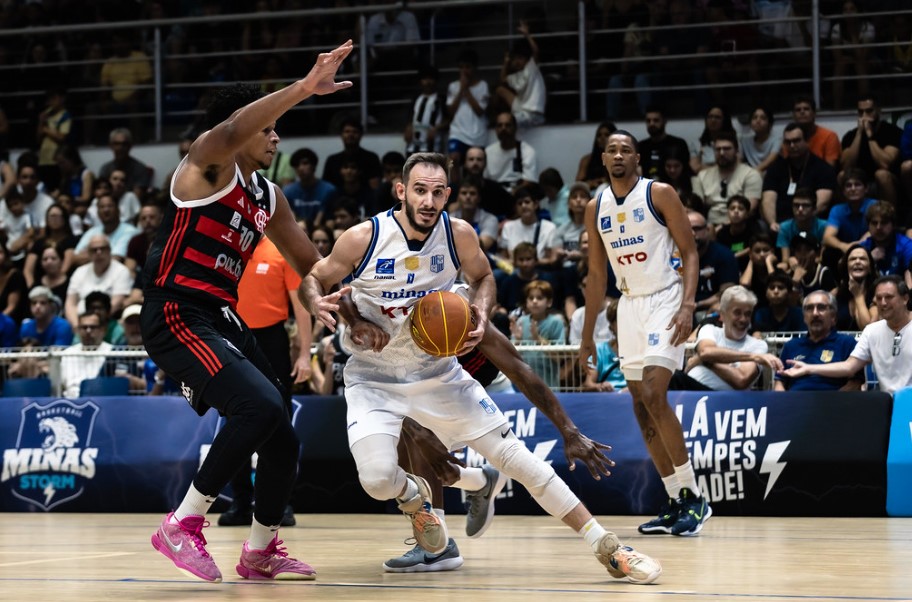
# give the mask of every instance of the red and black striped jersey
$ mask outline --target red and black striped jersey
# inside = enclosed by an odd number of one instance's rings
[[[237,285],[246,264],[257,245],[275,209],[275,194],[272,183],[255,172],[248,187],[245,183],[239,168],[235,166],[236,176],[232,182],[216,193],[204,199],[185,201],[176,198],[173,193],[160,229],[154,240],[142,271],[144,296],[154,298],[171,298],[177,296],[219,306],[229,305],[234,311],[238,300]]]

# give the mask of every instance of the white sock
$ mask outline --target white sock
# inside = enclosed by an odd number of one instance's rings
[[[664,485],[667,494],[670,499],[678,499],[681,486],[676,472],[666,477],[662,477],[661,479]]]
[[[589,519],[583,527],[578,532],[595,553],[598,549],[598,541],[608,532],[593,518]]]
[[[171,520],[175,524],[187,517],[194,515],[205,516],[209,509],[216,499],[216,497],[207,496],[201,493],[191,484],[186,495],[177,509],[175,510]]]
[[[251,527],[250,536],[248,540],[248,548],[254,550],[264,550],[275,537],[280,525],[268,526],[263,525],[254,518]]]
[[[412,479],[407,477],[406,480],[406,488],[403,494],[396,499],[400,502],[406,502],[410,500],[416,496],[419,492],[417,485]]]
[[[701,493],[697,483],[692,463],[688,461],[685,465],[675,467],[675,475],[679,482],[680,488],[689,488],[696,496],[700,497]],[[681,496],[673,496],[677,498]]]
[[[457,466],[460,473],[459,479],[450,486],[468,491],[477,491],[481,489],[487,484],[487,480],[481,467],[471,467],[465,468]]]

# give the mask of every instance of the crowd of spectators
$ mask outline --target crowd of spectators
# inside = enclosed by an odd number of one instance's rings
[[[912,124],[902,130],[881,118],[880,107],[872,93],[857,97],[857,128],[838,134],[816,123],[816,106],[809,96],[796,96],[781,138],[773,134],[773,112],[760,105],[750,112],[751,136],[737,136],[727,107],[710,96],[702,134],[691,141],[675,136],[665,110],[656,104],[642,105],[647,137],[639,142],[642,174],[674,186],[686,207],[701,259],[696,319],[716,325],[713,334],[696,334],[696,360],[680,376],[699,375],[718,353],[700,351],[732,338],[733,318],[723,308],[726,290],[737,285],[738,335],[809,330],[803,299],[821,290],[832,296],[836,331],[859,331],[879,319],[874,282],[880,276],[895,275],[908,287],[912,282]],[[448,153],[454,162],[449,212],[474,224],[495,271],[499,299],[491,321],[517,344],[578,343],[588,242],[582,219],[586,203],[608,185],[600,151],[615,126],[610,120],[596,126],[592,147],[570,151],[580,156],[577,174],[564,174],[539,162],[537,149],[520,135],[545,120],[544,84],[537,60],[542,51],[526,21],[521,22],[522,41],[507,50],[498,80],[489,83],[478,75],[478,54],[471,49],[460,52],[456,79],[442,83],[435,68],[422,67],[411,119],[403,128],[403,143],[380,156],[361,146],[364,125],[349,116],[338,121],[341,150],[322,158],[310,148],[283,149],[267,173],[284,191],[296,215],[325,255],[344,229],[397,203],[392,191],[408,153],[426,149]],[[0,158],[0,327],[4,346],[142,344],[123,321],[136,318],[143,299],[138,277],[168,202],[167,186],[153,187],[155,172],[169,173],[176,164],[147,166],[130,154],[135,137],[129,113],[106,135],[112,158],[95,173],[84,165],[72,134],[79,119],[68,112],[65,88],[56,86],[46,95],[29,149],[13,165]],[[527,358],[550,384],[606,388],[597,374],[612,374],[610,345],[603,348],[606,358],[596,375],[542,353]],[[321,342],[314,358],[314,393],[332,389],[327,361],[338,361],[341,343],[316,331],[313,340]],[[370,23],[376,43],[410,39],[412,22],[388,11]],[[246,49],[274,48],[288,32],[246,23],[240,36]],[[242,78],[263,59],[241,53],[217,70],[223,78]],[[605,22],[645,9],[642,2],[605,2]],[[95,344],[81,332],[87,315],[98,315],[105,335]],[[601,343],[610,344],[612,303],[598,329]],[[160,15],[177,9],[165,1],[133,5]],[[210,38],[192,35],[195,26],[173,33],[169,43]],[[150,374],[148,388],[162,384],[163,375],[147,365],[134,375]],[[226,12],[223,4],[203,1],[200,11]],[[182,158],[192,140],[192,131],[179,141],[178,154]],[[649,23],[661,23],[661,7],[649,7]],[[276,9],[277,2],[259,2],[256,10]],[[744,373],[739,383],[755,383],[754,372]],[[381,44],[371,60],[387,61]],[[670,1],[668,11],[681,10],[681,2]],[[752,305],[745,327],[743,305]],[[709,1],[705,10],[717,10],[719,2]],[[115,11],[119,18],[139,17]]]
[[[144,0],[140,2],[98,1],[88,6],[74,0],[31,0],[0,2],[0,29],[37,32],[0,40],[0,72],[10,94],[0,105],[14,127],[0,145],[20,146],[38,130],[53,144],[102,144],[112,121],[121,120],[141,142],[153,136],[150,117],[155,110],[155,76],[161,75],[161,103],[167,125],[176,125],[205,104],[210,87],[229,81],[257,81],[267,93],[297,78],[302,48],[328,46],[348,37],[361,40],[362,14],[371,101],[403,100],[414,92],[411,73],[429,60],[424,43],[434,39],[449,68],[466,66],[457,46],[446,41],[478,35],[479,23],[502,29],[509,14],[504,6],[437,7],[431,12],[402,3],[395,9],[374,10],[383,0],[354,3],[347,0],[261,0],[251,3],[215,0]],[[810,73],[811,3],[797,0],[585,0],[589,90],[598,90],[589,112],[615,120],[643,113],[669,86],[694,115],[714,102],[732,105],[733,97],[771,101],[781,97],[788,84],[764,84]],[[488,51],[476,56],[470,89],[474,97],[489,95],[493,109],[512,108],[521,127],[561,116],[572,96],[559,96],[550,111],[545,102],[549,88],[568,90],[580,81],[575,35],[577,3],[521,4],[521,19],[497,74],[500,53],[483,44],[473,45]],[[826,92],[827,108],[846,109],[858,92],[893,89],[879,85],[885,74],[908,74],[912,69],[912,19],[901,0],[822,0],[819,7],[822,75],[834,77]],[[189,17],[199,20],[161,26],[132,26],[101,35],[97,28],[40,34],[42,27],[132,23]],[[301,131],[330,122],[300,110],[285,119],[286,131]],[[471,120],[464,110],[451,137],[472,144],[473,129],[459,129]],[[55,169],[51,146],[42,149],[41,165]],[[280,11],[285,15],[297,9],[310,14],[275,19],[261,18]],[[357,52],[345,68],[357,75],[361,67]],[[477,78],[480,59],[492,81]],[[359,101],[352,91],[332,102]],[[73,128],[64,119],[68,113],[81,117]],[[360,13],[331,12],[318,9],[360,9]],[[245,15],[241,20],[220,20],[224,15]],[[433,133],[430,121],[417,135]],[[154,73],[155,58],[160,58],[160,72]]]

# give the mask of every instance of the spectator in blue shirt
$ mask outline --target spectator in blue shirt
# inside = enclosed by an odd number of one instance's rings
[[[896,233],[896,211],[892,203],[885,201],[877,201],[870,206],[865,215],[868,224],[870,236],[860,244],[870,251],[875,263],[875,270],[878,276],[895,275],[905,278],[912,261],[912,240],[900,233]]]
[[[845,360],[850,356],[856,344],[855,337],[839,333],[835,329],[837,308],[835,296],[828,292],[819,290],[806,295],[802,308],[808,329],[807,334],[789,340],[784,346],[780,354],[781,361],[785,364],[790,360],[797,360],[809,364],[828,364]],[[814,374],[791,378],[780,373],[775,376],[774,388],[778,391],[848,391],[859,390],[863,379],[863,373],[859,372],[849,377],[826,377]]]
[[[793,305],[791,301],[791,293],[793,282],[790,276],[782,270],[776,270],[767,277],[765,295],[768,305],[756,308],[752,320],[753,331],[762,333],[773,332],[795,332],[807,329],[801,309]]]
[[[20,338],[18,334],[15,320],[5,314],[0,313],[0,347],[7,348],[17,346]]]
[[[782,265],[787,266],[791,255],[790,244],[793,238],[802,232],[810,233],[817,241],[822,240],[828,222],[815,216],[815,196],[812,190],[805,188],[801,188],[795,191],[792,202],[793,217],[781,223],[775,246],[779,249]]]
[[[718,310],[721,294],[724,289],[739,283],[739,274],[737,261],[733,252],[728,248],[712,239],[712,234],[709,230],[705,216],[695,211],[688,211],[688,218],[695,237],[699,260],[699,276],[696,297],[696,309],[695,318],[699,319],[707,313]]]
[[[337,188],[329,182],[316,177],[318,158],[315,152],[308,148],[302,148],[297,150],[291,155],[290,164],[297,175],[297,180],[288,184],[283,188],[283,192],[287,198],[295,215],[299,219],[305,219],[311,227],[322,224],[327,217],[326,213],[328,208],[338,195]]]
[[[72,344],[74,335],[72,328],[68,321],[58,315],[61,304],[60,299],[48,288],[44,286],[36,286],[31,289],[28,296],[32,318],[24,319],[18,334],[18,339],[35,339],[39,347],[58,346],[68,346]]]
[[[852,245],[862,240],[868,232],[868,225],[865,215],[869,207],[876,202],[874,198],[867,198],[867,174],[859,169],[846,170],[842,186],[842,191],[845,202],[836,204],[832,207],[828,216],[826,228],[822,240],[825,247],[836,250],[840,256],[844,255]]]

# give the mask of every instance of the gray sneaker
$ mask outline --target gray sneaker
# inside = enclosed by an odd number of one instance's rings
[[[466,522],[466,533],[469,538],[477,538],[482,536],[493,520],[495,499],[505,486],[508,478],[492,466],[484,465],[482,469],[487,481],[484,487],[476,491],[466,492],[466,507],[467,511]]]
[[[383,565],[384,571],[394,573],[430,572],[455,570],[463,566],[464,560],[460,554],[454,540],[450,538],[446,547],[442,553],[432,554],[418,545],[400,557],[387,560]]]
[[[432,496],[427,481],[418,475],[407,474],[407,477],[417,484],[418,492],[411,500],[401,501],[398,505],[399,509],[410,519],[417,544],[429,552],[438,554],[444,551],[448,543],[448,533],[445,525],[433,511]]]

